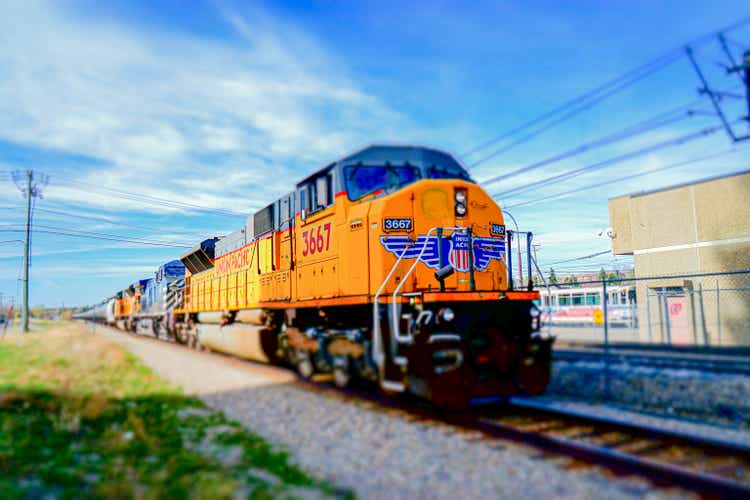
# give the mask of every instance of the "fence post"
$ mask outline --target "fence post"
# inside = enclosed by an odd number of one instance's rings
[[[665,289],[662,293],[662,297],[664,314],[664,322],[666,329],[666,336],[667,342],[670,346],[672,344],[671,337],[671,329],[669,313],[669,307],[667,295]]]
[[[649,344],[653,342],[652,332],[651,319],[650,303],[649,288],[650,287],[646,286],[645,294],[646,300],[646,312],[648,331],[648,336]]]
[[[717,323],[718,345],[720,346],[722,345],[721,330],[721,322],[720,299],[720,290],[719,281],[717,278],[716,285],[716,303]]]
[[[699,284],[699,300],[701,319],[701,325],[703,333],[704,341],[704,345],[709,346],[710,344],[710,338],[707,331],[705,315],[704,302],[702,283],[702,280]]]
[[[605,370],[605,381],[604,395],[607,400],[611,399],[610,374],[610,364],[609,341],[608,318],[608,299],[607,284],[606,279],[602,281],[603,293],[603,310],[604,332]]]
[[[513,231],[506,231],[506,252],[508,280],[508,290],[514,290],[513,279],[513,272],[512,251],[512,247]]]

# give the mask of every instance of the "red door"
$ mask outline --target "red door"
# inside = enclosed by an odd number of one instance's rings
[[[681,344],[683,345],[691,343],[689,327],[687,301],[685,296],[667,296],[668,316],[669,326],[671,337],[672,344]]]

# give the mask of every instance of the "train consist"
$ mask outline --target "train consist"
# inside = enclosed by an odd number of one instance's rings
[[[185,267],[180,260],[174,260],[164,264],[157,269],[153,277],[137,281],[108,299],[74,315],[74,318],[102,322],[132,332],[147,330],[152,332],[157,338],[166,337],[174,333],[167,328],[168,323],[173,317],[175,306],[181,303],[181,299],[184,287]]]
[[[491,197],[473,181],[457,159],[445,152],[428,147],[373,145],[343,157],[306,177],[289,193],[248,217],[244,226],[222,238],[208,238],[176,260],[161,266],[153,278],[139,281],[78,317],[102,320],[129,331],[148,329],[158,336],[168,336],[182,343],[268,363],[293,365],[303,378],[318,372],[331,373],[334,383],[343,387],[355,379],[374,382],[387,391],[407,391],[442,405],[454,406],[514,394],[540,394],[549,382],[552,340],[539,335],[539,294],[530,287],[513,290],[511,254],[505,250],[511,238],[524,235],[505,231],[503,213]]]

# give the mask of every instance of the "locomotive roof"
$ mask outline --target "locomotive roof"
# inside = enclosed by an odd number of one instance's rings
[[[354,151],[331,163],[308,176],[299,183],[303,183],[314,177],[323,170],[329,169],[337,164],[350,164],[359,163],[368,164],[389,162],[393,164],[399,164],[408,163],[415,166],[429,166],[438,163],[442,164],[451,163],[460,168],[466,170],[463,164],[452,153],[432,147],[418,145],[378,144],[373,144]]]

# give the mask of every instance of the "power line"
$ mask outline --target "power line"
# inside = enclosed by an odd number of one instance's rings
[[[554,182],[566,180],[587,173],[598,170],[641,156],[670,147],[681,145],[706,137],[722,129],[720,126],[713,126],[696,131],[674,138],[670,139],[633,151],[605,160],[591,164],[536,181],[515,187],[499,193],[493,194],[493,198],[512,194],[516,195],[534,188],[544,186]]]
[[[736,148],[731,149],[716,153],[678,162],[648,170],[602,182],[596,183],[543,197],[524,201],[517,203],[510,204],[505,208],[513,208],[541,202],[562,197],[584,191],[644,176],[692,164],[738,152]]]
[[[612,91],[612,88],[617,87],[624,80],[631,80],[636,77],[641,77],[652,73],[654,67],[661,69],[662,65],[676,61],[679,54],[670,53],[666,57],[662,56],[621,74],[599,86],[576,97],[544,113],[469,150],[463,153],[462,156],[470,156],[493,145],[502,140],[513,136],[537,124],[548,120],[574,106],[586,106],[589,99],[597,98],[600,100],[609,96],[605,94]],[[606,97],[598,96],[603,93]]]
[[[540,264],[540,267],[545,267],[559,264],[564,263],[576,261],[583,260],[600,256],[611,253],[611,249],[595,253],[574,258],[558,261],[550,263]]]
[[[47,213],[62,215],[70,218],[91,220],[104,222],[111,225],[122,227],[126,227],[154,232],[158,232],[162,230],[160,229],[143,226],[130,224],[104,217],[100,217],[88,215],[84,215],[79,213],[73,214],[59,210],[45,209],[37,207],[36,210]],[[175,234],[179,234],[192,237],[195,233],[189,233],[182,231],[169,231]],[[0,210],[7,209],[14,209],[20,207],[0,207]]]
[[[245,216],[245,213],[193,204],[177,200],[131,192],[120,189],[66,179],[56,179],[62,184],[66,184],[85,187],[88,190],[101,191],[118,198],[144,203],[172,208],[184,208],[223,215],[240,216]]]
[[[558,162],[564,159],[570,158],[603,146],[610,145],[633,137],[695,116],[696,112],[688,108],[700,102],[699,99],[664,112],[600,138],[564,152],[520,168],[513,171],[484,180],[480,184],[487,185]],[[681,110],[684,113],[678,114]]]
[[[74,229],[62,228],[55,226],[43,225],[37,224],[36,226],[44,229],[61,230],[65,231],[106,237],[121,238],[125,238],[131,240],[136,240],[168,245],[174,245],[182,247],[191,247],[193,244],[167,240],[160,240],[149,238],[133,237],[104,233],[93,231],[87,231]]]
[[[680,57],[675,57],[666,64],[654,70],[629,80],[624,83],[617,86],[605,93],[578,107],[556,119],[542,126],[514,141],[484,156],[469,165],[473,168],[499,155],[531,140],[546,131],[593,107],[608,98],[615,95],[630,86],[645,78],[657,70],[661,69],[678,60]]]
[[[673,49],[602,84],[597,87],[578,96],[549,111],[544,113],[465,152],[462,156],[470,156],[493,145],[502,140],[513,136],[537,124],[542,123],[578,105],[579,111],[571,111],[565,119],[569,118],[589,108],[588,101],[598,99],[597,103],[614,94],[613,89],[620,87],[619,91],[625,88],[623,81],[635,80],[629,84],[634,83],[648,75],[665,67],[684,56],[684,43],[677,48]],[[695,48],[712,39],[719,33],[727,33],[750,23],[750,15],[718,30],[701,36],[687,43]],[[545,126],[539,133],[551,127]],[[557,120],[557,125],[565,120]],[[480,163],[490,158],[482,158]]]
[[[74,232],[70,230],[64,231],[65,230],[57,231],[42,229],[36,229],[34,233],[50,234],[90,239],[131,243],[152,246],[175,248],[191,248],[192,245],[185,245],[174,243],[153,241],[135,238],[131,238],[114,235],[108,235],[100,233],[86,232],[88,233]],[[23,232],[22,230],[4,229],[0,229],[0,232],[11,232],[16,233]]]

